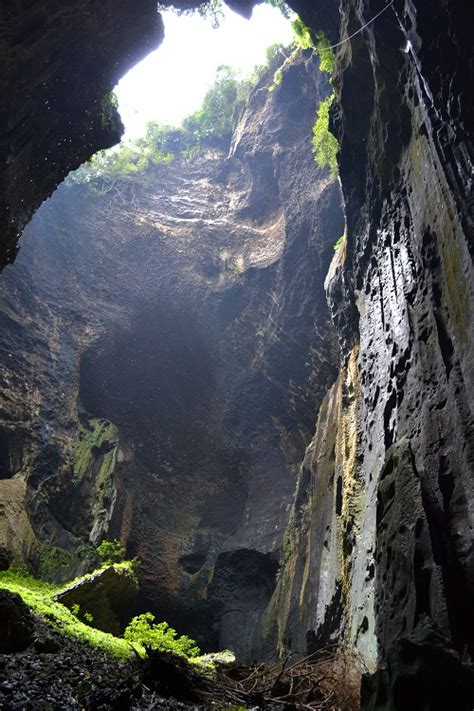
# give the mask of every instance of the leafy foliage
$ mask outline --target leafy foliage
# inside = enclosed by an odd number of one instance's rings
[[[332,76],[335,70],[335,61],[336,63],[335,55],[330,46],[329,40],[323,31],[321,31],[316,34],[317,43],[315,48],[319,58],[320,67],[321,71],[327,72]]]
[[[346,236],[344,232],[338,239],[334,245],[334,251],[337,252],[341,249],[344,244]]]
[[[200,650],[195,641],[185,635],[178,637],[176,631],[165,622],[155,623],[155,617],[152,613],[148,612],[133,618],[125,630],[124,635],[124,639],[140,644],[146,648],[157,649],[161,651],[167,651],[185,657],[198,657],[200,654]]]
[[[188,157],[203,150],[215,148],[227,150],[234,130],[247,101],[249,93],[265,72],[276,69],[286,59],[287,54],[283,45],[276,43],[268,48],[266,54],[266,65],[256,67],[252,76],[248,79],[241,79],[233,68],[223,64],[218,68],[214,85],[206,93],[201,108],[183,120],[180,126],[165,125],[152,122],[148,124],[145,136],[132,142],[123,143],[117,148],[100,152],[68,177],[68,184],[87,184],[101,195],[128,181],[135,182],[138,174],[143,181],[148,171],[154,166],[172,161],[179,157]]]
[[[182,130],[187,137],[191,146],[206,146],[227,147],[230,142],[231,136],[247,98],[249,87],[247,82],[239,80],[234,69],[226,65],[221,65],[218,69],[215,84],[206,94],[201,108],[183,121]]]
[[[96,549],[97,553],[104,564],[110,564],[124,561],[125,555],[125,548],[119,539],[112,540],[104,540]]]
[[[134,618],[127,627],[123,639],[89,626],[94,620],[89,612],[82,612],[79,605],[73,605],[71,610],[62,604],[54,600],[55,595],[63,589],[65,585],[56,585],[37,579],[30,575],[24,567],[19,566],[0,573],[0,586],[19,594],[34,613],[40,616],[53,628],[65,634],[76,638],[94,647],[99,648],[119,659],[128,659],[136,653],[145,657],[145,646],[171,652],[195,660],[198,664],[199,648],[193,640],[184,635],[178,637],[176,631],[165,622],[156,624],[154,616],[149,612]],[[134,561],[124,561],[114,564],[115,569],[127,575],[133,575]],[[70,582],[70,584],[85,580],[99,571],[94,571],[90,574]]]
[[[166,4],[158,3],[157,7],[159,11],[167,11],[172,10],[178,15],[191,15],[197,13],[204,19],[210,21],[211,25],[214,29],[218,28],[224,16],[223,5],[222,0],[210,0],[197,7],[190,7],[186,8],[176,7],[172,4]]]
[[[298,16],[292,22],[292,28],[294,32],[294,44],[298,47],[302,49],[308,49],[313,47],[314,45],[310,30],[303,22]]]
[[[100,120],[102,129],[119,128],[117,121],[118,115],[117,113],[118,109],[118,98],[114,92],[111,91],[107,93],[102,102],[101,109],[101,116]]]
[[[320,167],[328,167],[331,175],[333,178],[337,177],[337,157],[338,143],[336,139],[329,130],[329,109],[334,97],[334,93],[325,100],[320,103],[317,112],[316,120],[313,129],[312,148],[313,154],[317,163]]]

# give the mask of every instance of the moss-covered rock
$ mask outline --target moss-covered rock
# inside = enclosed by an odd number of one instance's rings
[[[105,568],[74,583],[55,595],[54,599],[72,610],[77,617],[94,627],[103,631],[118,635],[132,618],[138,593],[138,585],[137,580],[130,565],[119,565]]]

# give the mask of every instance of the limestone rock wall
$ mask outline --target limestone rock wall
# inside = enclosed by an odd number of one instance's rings
[[[218,152],[159,166],[100,195],[86,186],[66,184],[40,210],[27,229],[16,264],[6,267],[1,284],[3,329],[0,348],[4,382],[1,407],[5,477],[28,481],[29,513],[39,541],[79,554],[85,543],[94,544],[105,531],[126,541],[128,552],[141,558],[141,604],[210,646],[230,645],[243,657],[251,655],[253,630],[273,592],[284,530],[288,519],[298,467],[314,428],[314,413],[337,374],[338,348],[325,297],[324,279],[344,223],[338,187],[315,165],[309,145],[317,100],[328,93],[328,84],[308,51],[286,67],[281,83],[269,93],[270,75],[255,89],[239,125],[228,156]]]
[[[392,684],[408,689],[415,669],[402,666],[400,640],[410,640],[412,658],[425,665],[421,645],[443,646],[459,659],[471,650],[474,638],[469,609],[472,598],[473,405],[472,142],[472,108],[468,103],[468,73],[473,58],[465,28],[472,20],[472,8],[465,4],[396,2],[380,18],[340,48],[335,83],[337,102],[332,119],[340,144],[339,162],[347,225],[346,245],[336,257],[327,281],[329,303],[340,340],[343,358],[339,384],[330,392],[320,412],[317,435],[305,458],[287,540],[287,560],[272,604],[277,612],[266,619],[262,637],[305,652],[331,638],[355,643],[372,668],[389,661],[389,673],[367,703],[377,709],[377,692],[397,708]],[[383,8],[381,3],[345,3],[342,15],[342,39],[352,34]]]

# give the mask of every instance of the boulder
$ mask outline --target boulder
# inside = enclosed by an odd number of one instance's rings
[[[135,577],[129,569],[122,569],[111,566],[87,577],[59,592],[54,599],[74,611],[78,618],[96,628],[116,635],[120,634],[133,615],[134,608],[138,592],[138,585]]]
[[[0,652],[1,654],[21,651],[28,647],[32,640],[34,625],[34,619],[30,610],[19,595],[8,590],[4,589],[0,589]]]

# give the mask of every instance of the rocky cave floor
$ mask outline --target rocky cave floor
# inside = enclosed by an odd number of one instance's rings
[[[199,706],[164,697],[159,693],[170,694],[166,685],[173,682],[168,672],[166,682],[151,679],[150,664],[140,660],[121,662],[73,638],[62,635],[37,618],[35,622],[34,642],[23,651],[0,655],[0,709],[38,711],[56,711],[68,709],[120,710],[126,709],[193,709]],[[181,694],[189,695],[189,685],[182,680]],[[173,659],[176,669],[180,668],[179,661]]]
[[[306,660],[295,662],[288,660],[281,664],[272,666],[255,663],[250,667],[235,663],[219,666],[211,676],[198,673],[183,659],[167,653],[150,652],[147,659],[122,662],[73,638],[61,634],[36,616],[32,641],[23,651],[0,655],[0,709],[11,711],[59,711],[74,709],[97,711],[114,711],[147,709],[188,710],[208,709],[241,711],[245,709],[294,710],[314,708],[330,711],[354,711],[359,708],[360,675],[354,668],[350,659],[334,661],[334,656],[317,660],[315,664]]]

